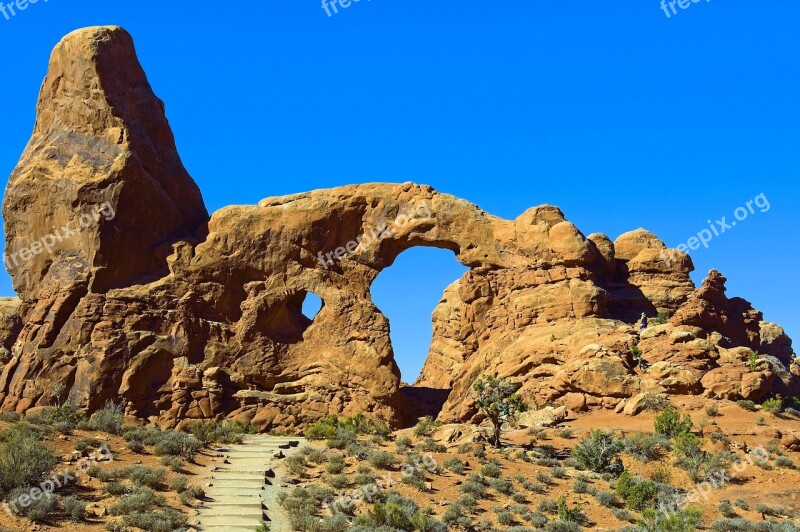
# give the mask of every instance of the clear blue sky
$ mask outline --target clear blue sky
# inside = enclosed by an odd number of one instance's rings
[[[4,94],[0,127],[0,174],[10,174],[32,130],[36,97],[52,46],[65,34],[84,25],[117,24],[131,31],[154,90],[164,101],[185,164],[198,183],[210,211],[232,203],[253,204],[263,197],[351,183],[413,180],[468,199],[495,214],[511,219],[532,205],[556,203],[585,234],[600,231],[613,237],[641,225],[675,246],[724,215],[730,222],[735,209],[762,192],[770,200],[771,210],[753,215],[693,254],[698,282],[712,266],[729,277],[729,294],[744,297],[799,337],[798,223],[800,160],[800,4],[795,0],[750,1],[716,0],[694,4],[668,19],[655,0],[623,0],[615,2],[513,1],[486,2],[363,0],[329,18],[317,0],[123,2],[104,0],[41,0],[8,21],[0,16],[0,55]],[[412,250],[378,278],[372,293],[392,322],[395,347],[405,380],[414,381],[430,341],[430,314],[444,289],[462,270],[446,250]],[[0,293],[11,294],[9,278],[2,275]]]

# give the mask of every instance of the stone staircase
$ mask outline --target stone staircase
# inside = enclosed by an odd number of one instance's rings
[[[261,522],[265,522],[272,532],[291,532],[277,501],[279,491],[280,463],[283,458],[297,452],[304,441],[297,437],[279,437],[264,435],[249,435],[239,444],[217,448],[218,458],[202,481],[206,494],[206,500],[192,524],[196,529],[204,531],[255,531]]]

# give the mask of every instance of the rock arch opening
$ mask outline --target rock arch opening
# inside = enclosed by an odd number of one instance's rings
[[[323,304],[323,300],[317,295],[312,292],[307,292],[304,300],[302,304],[302,315],[309,320],[309,323],[314,321],[315,318],[322,308]]]
[[[393,263],[379,274],[370,288],[372,300],[389,321],[391,342],[395,361],[400,369],[403,383],[401,389],[414,418],[426,415],[437,415],[451,389],[434,389],[415,385],[431,351],[434,331],[433,319],[437,319],[437,310],[441,303],[446,289],[461,278],[469,268],[460,264],[451,250],[431,247],[412,247],[402,252]]]
[[[316,294],[303,290],[287,291],[283,299],[274,304],[259,315],[255,330],[260,331],[277,342],[287,344],[294,344],[302,341],[304,333],[312,324],[324,305],[324,301]]]

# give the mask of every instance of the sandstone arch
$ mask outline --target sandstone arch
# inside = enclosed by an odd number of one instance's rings
[[[449,249],[470,270],[448,289],[434,316],[436,335],[418,386],[451,390],[440,419],[467,419],[476,414],[465,392],[480,372],[493,372],[516,379],[530,399],[566,402],[571,408],[614,407],[619,400],[644,390],[750,397],[800,389],[790,341],[746,302],[724,296],[724,278],[714,271],[699,291],[690,280],[691,259],[678,252],[669,264],[659,258],[666,245],[648,231],[636,230],[613,241],[601,234],[585,236],[554,206],[533,207],[513,220],[500,219],[463,200],[414,183],[357,185],[264,199],[258,205],[226,207],[208,216],[197,188],[180,163],[161,103],[152,93],[137,62],[130,36],[120,28],[102,27],[72,32],[55,49],[39,100],[37,128],[7,186],[3,204],[7,249],[17,251],[43,239],[53,224],[69,222],[109,201],[117,216],[85,229],[70,245],[62,243],[11,269],[19,299],[0,304],[0,409],[22,411],[51,402],[54,384],[68,383],[70,396],[90,411],[109,399],[123,401],[130,416],[170,425],[228,416],[247,418],[265,427],[293,428],[322,415],[364,411],[398,425],[411,415],[399,389],[400,375],[392,354],[387,321],[370,299],[369,286],[406,248],[428,246]],[[392,234],[324,266],[318,258],[342,247],[421,204],[430,216],[416,216],[393,228]],[[676,312],[671,322],[639,338],[629,322],[641,309]],[[780,367],[755,378],[746,374],[746,351],[751,348],[774,356]],[[300,319],[303,293],[317,293],[326,303],[311,327]],[[631,342],[639,342],[657,372],[644,372],[631,357]],[[132,72],[130,79],[114,77],[118,69]]]

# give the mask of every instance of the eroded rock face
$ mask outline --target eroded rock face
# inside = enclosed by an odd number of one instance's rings
[[[598,233],[585,237],[555,206],[535,206],[512,221],[494,217],[468,202],[413,183],[348,186],[262,200],[258,205],[226,207],[208,217],[198,190],[181,165],[160,101],[153,95],[135,57],[130,36],[119,28],[91,28],[70,34],[56,47],[40,98],[35,132],[7,187],[4,205],[8,250],[18,252],[45,237],[52,226],[80,219],[82,213],[105,206],[114,216],[96,218],[73,239],[61,241],[10,269],[21,299],[0,302],[1,353],[0,409],[21,411],[68,398],[92,411],[108,400],[124,401],[128,416],[169,425],[226,417],[248,419],[265,427],[291,429],[324,415],[364,411],[398,425],[414,417],[400,389],[400,378],[391,347],[388,322],[371,300],[370,285],[408,247],[429,246],[447,249],[470,270],[447,289],[434,313],[434,341],[417,387],[445,392],[440,419],[462,421],[477,414],[466,391],[481,373],[495,373],[516,380],[529,400],[558,402],[576,410],[617,405],[642,391],[748,397],[796,389],[800,369],[794,366],[790,340],[743,301],[725,297],[724,278],[713,272],[699,291],[690,281],[691,260],[641,229],[612,240]],[[660,310],[674,313],[672,321],[638,333],[632,325],[642,311],[653,317]],[[307,293],[319,295],[324,305],[312,322],[300,312]],[[758,349],[765,358],[755,372],[749,369],[748,351]]]
[[[6,265],[12,275],[15,290],[26,304],[51,297],[55,283],[63,293],[78,285],[98,293],[166,272],[165,256],[172,242],[193,235],[208,218],[199,189],[181,164],[161,100],[154,95],[136,56],[130,35],[121,28],[107,27],[82,29],[65,37],[54,49],[37,104],[37,118],[32,136],[7,185],[3,205],[5,223],[16,230],[6,232]]]

